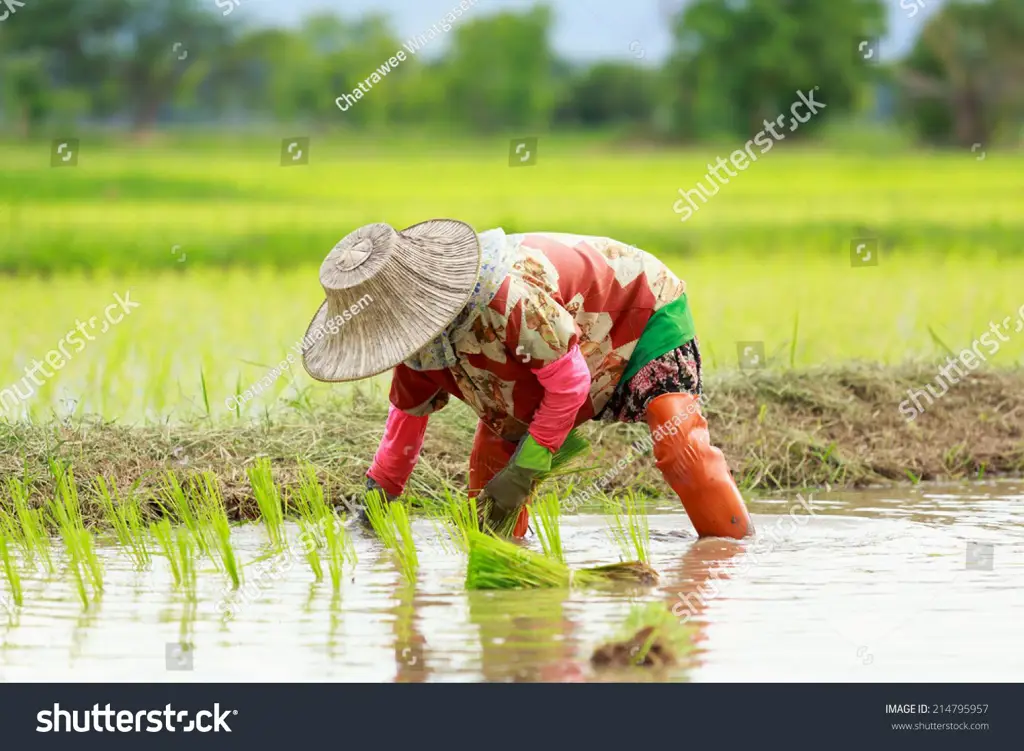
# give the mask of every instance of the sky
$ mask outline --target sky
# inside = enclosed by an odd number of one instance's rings
[[[584,61],[606,58],[634,59],[657,64],[669,53],[670,41],[666,20],[666,11],[683,4],[684,0],[546,0],[555,11],[554,46],[561,55],[569,60]],[[234,0],[238,5],[228,16],[254,20],[261,24],[293,26],[311,12],[330,10],[342,16],[358,16],[371,11],[388,14],[401,39],[423,33],[458,4],[458,0]],[[888,7],[890,35],[881,45],[881,60],[885,62],[901,55],[909,48],[925,20],[942,6],[946,0],[883,0]],[[535,0],[475,0],[475,4],[459,20],[483,16],[505,9],[524,10],[535,4]],[[916,1],[921,7],[913,10],[901,8],[901,4],[911,7]],[[217,13],[214,0],[206,0]]]

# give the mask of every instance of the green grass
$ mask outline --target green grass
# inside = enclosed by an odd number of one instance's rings
[[[406,506],[400,501],[387,501],[380,492],[366,493],[365,505],[367,517],[375,533],[390,554],[408,584],[415,584],[418,567],[418,558],[412,533],[410,518]]]
[[[366,222],[386,219],[398,227],[434,216],[458,216],[480,227],[502,225],[511,231],[547,230],[609,235],[660,255],[686,282],[708,370],[736,369],[738,342],[763,341],[769,368],[785,369],[863,360],[894,364],[956,352],[1024,304],[1018,280],[1024,276],[1024,218],[1018,201],[1024,154],[993,153],[982,163],[961,154],[850,155],[803,149],[777,149],[725,187],[684,224],[672,210],[678,188],[692,188],[717,150],[629,152],[562,137],[546,139],[544,162],[535,169],[509,170],[503,156],[508,141],[418,142],[340,137],[318,139],[314,164],[299,170],[281,170],[273,143],[173,142],[141,148],[86,138],[80,167],[56,171],[47,167],[48,142],[0,144],[5,179],[0,182],[0,270],[57,272],[61,295],[52,295],[54,279],[39,276],[0,278],[0,319],[19,321],[6,343],[15,356],[0,360],[0,390],[20,381],[33,358],[43,359],[81,321],[87,321],[128,288],[140,307],[91,341],[60,370],[55,370],[25,403],[5,401],[4,416],[42,419],[69,410],[125,419],[200,418],[235,420],[224,399],[245,393],[291,351],[323,297],[316,273],[323,256],[345,234]],[[247,416],[261,415],[281,400],[310,404],[326,393],[348,393],[350,386],[314,384],[297,362],[241,410]],[[861,236],[881,236],[886,244],[877,267],[851,268],[850,241]],[[1015,331],[990,361],[996,367],[1024,363],[1024,335]],[[46,298],[47,315],[23,315]],[[167,332],[188,346],[167,347]],[[334,179],[341,163],[352,179]],[[79,396],[73,406],[63,398],[68,391]]]

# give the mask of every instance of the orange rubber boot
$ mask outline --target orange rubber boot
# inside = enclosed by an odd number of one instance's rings
[[[516,449],[516,444],[505,440],[496,434],[481,421],[478,421],[470,457],[468,496],[475,497],[497,473],[507,465]],[[513,533],[513,537],[522,538],[528,529],[528,509],[525,505],[520,511]]]
[[[653,447],[656,464],[666,481],[679,497],[686,512],[700,537],[716,536],[740,539],[752,532],[753,528],[741,495],[732,477],[723,453],[711,444],[706,420],[701,413],[698,399],[690,394],[670,393],[655,397],[647,406],[647,420],[654,440]]]

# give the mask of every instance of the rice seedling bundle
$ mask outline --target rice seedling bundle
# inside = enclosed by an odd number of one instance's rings
[[[165,515],[171,516],[186,527],[195,539],[196,545],[202,554],[210,556],[212,551],[207,537],[208,533],[207,529],[201,522],[197,500],[194,493],[186,492],[172,471],[168,471],[165,476],[165,481],[162,490],[162,500],[158,502]]]
[[[430,517],[446,550],[453,550],[465,553],[469,553],[469,530],[480,531],[480,518],[478,513],[476,497],[452,493],[447,487],[444,491],[444,499],[430,510]],[[449,542],[453,548],[447,547]]]
[[[405,505],[398,501],[387,501],[380,492],[369,492],[365,498],[365,508],[367,517],[375,533],[394,558],[403,576],[409,584],[414,583],[418,566],[418,559],[412,534],[411,523]]]
[[[534,487],[535,491],[540,484],[549,479],[579,471],[574,469],[567,469],[575,460],[588,453],[590,449],[590,443],[576,430],[572,430],[560,448],[552,457],[550,470],[537,475]],[[520,511],[519,509],[511,513],[504,513],[495,508],[491,502],[485,500],[481,505],[481,517],[487,520],[487,526],[496,534],[503,537],[510,537],[513,533]]]
[[[47,571],[51,573],[55,570],[50,553],[51,541],[46,522],[45,510],[31,508],[29,504],[29,489],[19,478],[12,477],[7,480],[8,495],[13,501],[15,517],[7,516],[10,522],[10,531],[9,536],[21,546],[27,561],[33,564],[37,558],[43,562]]]
[[[328,566],[334,592],[339,592],[345,562],[350,562],[354,565],[358,562],[355,550],[344,526],[344,520],[332,510],[329,517],[325,517],[323,528],[325,537]]]
[[[273,548],[279,550],[283,548],[285,543],[284,514],[283,500],[280,490],[274,481],[269,460],[264,457],[255,461],[247,470],[247,474],[264,523]]]
[[[469,589],[497,589],[554,588],[576,586],[590,586],[617,581],[650,584],[650,568],[644,564],[617,564],[574,570],[559,560],[533,552],[517,544],[490,533],[469,532],[470,548],[465,586]]]
[[[155,541],[162,554],[168,562],[175,588],[180,587],[182,583],[182,576],[175,548],[174,537],[170,521],[164,518],[150,526],[150,530]]]
[[[56,462],[51,460],[50,469],[57,481],[57,494],[47,502],[47,508],[51,521],[56,526],[64,544],[69,567],[74,576],[78,593],[84,606],[88,606],[90,599],[88,592],[88,584],[92,588],[94,596],[103,590],[103,574],[102,565],[96,553],[93,536],[91,532],[85,528],[77,488],[72,469],[68,467],[62,467]]]
[[[241,568],[231,541],[231,527],[224,504],[217,477],[211,472],[207,471],[202,473],[196,483],[196,490],[199,501],[199,520],[203,527],[209,529],[211,533],[212,548],[219,558],[215,562],[231,581],[233,589],[238,589],[241,582]]]
[[[151,560],[147,542],[147,536],[143,525],[142,512],[135,497],[131,496],[126,500],[121,497],[113,479],[108,487],[105,477],[97,477],[96,484],[100,504],[122,550],[126,552],[133,561],[136,568],[144,568]]]
[[[18,570],[18,563],[12,550],[9,549],[7,536],[0,534],[0,563],[2,563],[4,573],[7,580],[11,599],[16,606],[21,607],[23,604],[23,593],[20,574]]]
[[[531,507],[533,517],[535,521],[535,532],[541,544],[545,556],[564,563],[565,559],[560,532],[560,501],[556,493],[549,493],[544,496],[535,500]]]
[[[621,502],[610,499],[606,504],[606,514],[609,521],[609,532],[613,541],[619,549],[622,560],[650,563],[650,540],[648,519],[642,502],[631,489]]]
[[[590,660],[597,667],[663,667],[675,665],[681,656],[692,650],[692,630],[682,624],[662,602],[653,602],[633,607],[616,637],[611,641],[596,649]]]

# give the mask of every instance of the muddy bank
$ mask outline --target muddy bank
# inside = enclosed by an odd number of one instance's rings
[[[955,386],[909,423],[898,407],[912,389],[922,390],[936,378],[934,364],[896,369],[864,366],[794,372],[754,371],[708,380],[707,410],[713,439],[725,451],[738,482],[748,492],[828,486],[836,487],[1019,474],[1024,470],[1024,370],[977,372]],[[25,477],[40,496],[53,493],[47,459],[70,463],[87,499],[90,482],[99,475],[115,478],[119,487],[152,494],[168,469],[182,475],[212,469],[221,479],[228,503],[240,517],[256,514],[244,470],[254,457],[271,457],[279,483],[292,484],[300,458],[315,463],[334,498],[358,492],[387,414],[385,404],[357,397],[313,412],[278,413],[262,424],[212,426],[205,424],[153,427],[126,426],[90,420],[40,425],[0,423],[0,475]],[[609,492],[629,487],[661,493],[665,490],[650,454],[636,451],[631,445],[648,432],[645,426],[590,423],[585,429],[594,449],[584,465],[593,468],[576,479],[585,486],[607,475]],[[432,419],[423,454],[408,491],[431,496],[446,485],[463,489],[475,417],[456,401]]]

